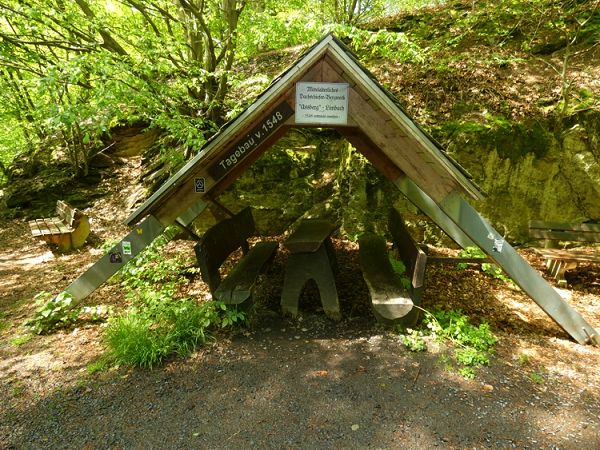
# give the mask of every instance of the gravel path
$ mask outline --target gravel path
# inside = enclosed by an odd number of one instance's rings
[[[395,336],[376,329],[368,322],[334,324],[316,315],[294,324],[270,314],[262,319],[255,331],[212,344],[185,361],[176,360],[155,371],[114,369],[91,376],[66,369],[64,379],[41,396],[33,395],[27,404],[6,396],[0,411],[0,448],[36,449],[83,448],[279,448],[302,449],[327,448],[538,448],[586,449],[600,448],[600,409],[597,386],[577,387],[577,379],[548,368],[542,385],[529,379],[529,368],[517,365],[508,335],[504,337],[492,365],[480,371],[476,380],[467,380],[446,370],[437,353],[408,353]],[[571,351],[594,354],[595,350],[571,348]],[[554,353],[566,343],[554,342]],[[530,351],[544,351],[542,347],[530,346]],[[62,337],[69,340],[78,338],[71,333]]]

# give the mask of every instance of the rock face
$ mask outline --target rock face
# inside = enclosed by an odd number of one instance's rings
[[[528,220],[586,221],[600,219],[600,177],[599,116],[590,115],[577,118],[577,125],[565,125],[560,133],[552,131],[552,124],[536,122],[529,124],[504,122],[497,127],[469,124],[460,129],[448,124],[434,135],[444,142],[449,142],[448,150],[473,176],[475,181],[487,195],[486,199],[474,205],[499,232],[512,242],[523,243],[528,241]],[[257,161],[223,196],[223,201],[234,209],[240,201],[253,206],[259,227],[266,232],[280,233],[301,216],[328,217],[341,224],[341,231],[350,236],[369,231],[385,233],[385,213],[391,205],[409,212],[405,215],[414,227],[412,231],[419,240],[433,242],[442,235],[416,212],[392,185],[342,139],[329,133],[296,133],[283,139]],[[449,127],[453,138],[447,138]]]
[[[372,167],[364,158],[336,133],[330,130],[303,130],[290,132],[270,149],[245,172],[218,200],[233,210],[239,209],[241,204],[252,206],[257,228],[263,234],[279,234],[285,232],[297,220],[303,217],[317,217],[329,219],[340,225],[342,233],[354,237],[365,231],[382,231],[386,229],[387,211],[399,194],[398,190]]]
[[[120,157],[127,157],[140,156],[153,145],[160,135],[160,130],[156,129],[150,129],[142,127],[128,127],[113,131],[113,138],[115,142],[114,147],[111,153],[115,156]]]
[[[564,131],[557,133],[550,131],[550,126],[538,123],[534,126],[519,129],[522,125],[511,125],[494,129],[485,128],[462,131],[455,130],[449,150],[458,161],[469,170],[479,185],[487,193],[487,199],[474,206],[502,233],[515,242],[527,242],[527,228],[529,220],[587,221],[600,218],[600,155],[598,121],[598,113],[579,118],[578,125],[564,127]]]

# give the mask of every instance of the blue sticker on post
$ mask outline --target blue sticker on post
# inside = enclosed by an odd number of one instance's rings
[[[204,193],[205,191],[205,178],[203,177],[198,177],[194,179],[195,187],[195,192],[198,193]]]

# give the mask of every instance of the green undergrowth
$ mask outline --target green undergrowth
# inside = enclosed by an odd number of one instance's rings
[[[405,272],[406,274],[406,267],[404,263],[400,260],[396,258],[395,254],[392,252],[388,252],[388,258],[393,269],[398,278],[405,289],[409,289],[411,285],[410,279],[406,277]]]
[[[401,342],[411,351],[415,352],[426,351],[431,342],[444,343],[449,344],[451,355],[451,362],[448,367],[455,370],[463,376],[471,379],[475,377],[477,368],[490,364],[490,357],[495,351],[497,340],[488,323],[484,321],[477,326],[470,323],[470,318],[459,310],[425,312],[425,317],[420,327],[413,329],[399,329]]]
[[[110,309],[104,305],[77,307],[71,294],[67,292],[62,292],[56,296],[46,291],[42,291],[33,298],[38,307],[32,317],[23,324],[36,334],[46,334],[51,333],[59,329],[68,327],[80,322],[98,322],[106,319],[110,313]]]
[[[481,262],[481,271],[492,278],[500,280],[508,284],[516,286],[516,285],[512,279],[506,275],[502,269],[494,263],[486,262]],[[470,258],[487,258],[487,256],[479,247],[467,247],[459,252],[459,257]],[[461,269],[466,269],[469,265],[465,263],[459,263],[458,266]]]
[[[212,301],[200,301],[183,295],[185,285],[198,270],[181,256],[165,256],[161,251],[168,241],[173,230],[168,229],[165,233],[125,266],[113,280],[121,286],[129,306],[118,314],[103,306],[78,307],[69,292],[63,292],[55,297],[47,292],[41,292],[35,299],[39,306],[34,316],[24,324],[37,334],[46,334],[81,323],[101,320],[106,322],[104,337],[108,350],[100,362],[89,369],[90,374],[99,371],[111,364],[137,366],[147,368],[156,367],[172,356],[186,356],[209,339],[213,330],[245,324],[246,313],[228,308],[223,303]]]
[[[198,269],[189,268],[190,263],[180,256],[166,257],[160,251],[169,240],[164,234],[120,271],[119,278],[130,306],[126,311],[109,319],[105,334],[109,355],[116,364],[129,365],[150,368],[156,367],[172,356],[186,356],[209,339],[213,330],[245,324],[246,316],[243,312],[228,308],[223,303],[212,301],[200,302],[193,298],[182,296],[184,286]]]

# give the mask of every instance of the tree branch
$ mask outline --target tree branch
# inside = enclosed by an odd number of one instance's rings
[[[127,51],[117,42],[105,28],[101,27],[98,31],[103,40],[102,47],[103,47],[110,51],[118,54],[124,56],[128,55]],[[87,3],[86,0],[74,0],[80,8],[83,13],[90,19],[96,19],[96,16]]]

